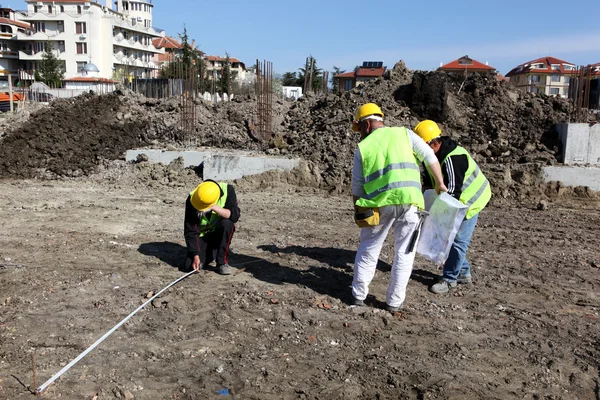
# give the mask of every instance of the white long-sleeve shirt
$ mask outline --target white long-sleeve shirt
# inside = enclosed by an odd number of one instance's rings
[[[414,154],[418,160],[428,166],[437,162],[438,162],[434,152],[424,140],[411,130],[407,129],[408,133],[408,137]],[[358,147],[354,154],[354,159],[352,173],[352,195],[360,197],[365,194],[364,189],[364,179],[362,167],[362,157]]]

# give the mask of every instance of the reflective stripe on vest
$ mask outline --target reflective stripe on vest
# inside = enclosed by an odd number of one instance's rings
[[[215,228],[217,222],[223,218],[214,212],[210,212],[210,219],[205,217],[201,217],[199,223],[199,236],[202,237],[207,233],[211,231]],[[221,207],[224,207],[227,199],[227,189],[228,185],[225,183],[219,183],[219,185],[223,194],[218,200],[216,204]]]
[[[362,170],[364,181],[364,188],[365,194],[355,202],[357,206],[368,208],[382,207],[388,205],[413,204],[420,208],[425,207],[421,190],[420,171],[409,140],[408,131],[404,128],[381,127],[377,129],[364,139],[358,145],[362,160]]]
[[[449,157],[456,155],[465,155],[468,160],[468,168],[466,172],[461,190],[460,201],[469,207],[465,218],[469,219],[481,211],[487,204],[491,197],[491,189],[488,181],[468,152],[460,146],[458,146],[445,157],[441,164],[443,165]]]

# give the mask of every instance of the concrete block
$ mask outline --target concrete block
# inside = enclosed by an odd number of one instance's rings
[[[588,154],[588,163],[592,164],[596,164],[600,165],[600,124],[596,124],[590,127],[589,141]]]
[[[544,179],[546,182],[555,181],[561,182],[566,186],[586,186],[595,191],[600,191],[600,167],[588,166],[548,166],[543,168]]]
[[[256,153],[217,149],[193,151],[171,151],[151,149],[135,149],[126,152],[126,161],[131,162],[135,161],[140,154],[146,154],[150,163],[161,163],[167,165],[176,159],[182,156],[184,163],[184,167],[194,167],[203,163],[203,171],[204,179],[223,180],[231,180],[240,178],[245,176],[258,174],[272,170],[288,171],[299,165],[300,159],[267,156],[260,153]]]
[[[590,142],[590,128],[588,124],[582,123],[570,123],[568,124],[557,124],[557,128],[562,145],[563,162],[566,164],[582,164],[589,163],[588,153]]]

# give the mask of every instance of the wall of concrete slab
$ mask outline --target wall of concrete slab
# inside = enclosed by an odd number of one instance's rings
[[[600,167],[586,166],[548,166],[543,168],[544,178],[545,182],[556,181],[563,183],[566,186],[586,186],[595,191],[600,191]]]
[[[211,150],[189,151],[172,151],[148,149],[139,149],[126,151],[126,160],[129,162],[135,161],[139,155],[144,154],[148,157],[148,162],[155,163],[169,164],[177,158],[182,157],[184,162],[184,167],[195,167],[203,163],[203,179],[228,180],[238,179],[245,176],[258,174],[272,170],[288,171],[299,165],[300,159],[267,156],[260,153],[256,153],[236,151]]]
[[[564,164],[568,165],[579,164],[583,164],[600,165],[600,124],[590,125],[586,123],[566,123],[564,124],[557,124],[557,129],[562,145],[562,155]]]

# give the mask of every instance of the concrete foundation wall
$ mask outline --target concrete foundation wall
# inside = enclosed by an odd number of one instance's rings
[[[288,171],[299,165],[300,159],[293,159],[267,156],[256,153],[215,150],[187,151],[169,151],[149,149],[142,149],[140,150],[130,150],[126,152],[126,160],[129,162],[135,161],[140,154],[145,154],[151,163],[156,163],[169,164],[179,157],[183,158],[185,167],[199,166],[203,162],[203,179],[226,180],[231,180],[272,170],[277,170]]]
[[[562,145],[562,150],[563,162],[566,164],[595,164],[600,165],[600,125],[598,124],[591,126],[585,123],[570,123],[568,124],[557,124],[557,129]]]
[[[554,181],[558,181],[562,183],[566,186],[586,186],[595,191],[600,191],[600,167],[584,166],[548,166],[543,168],[544,178],[546,182]]]

